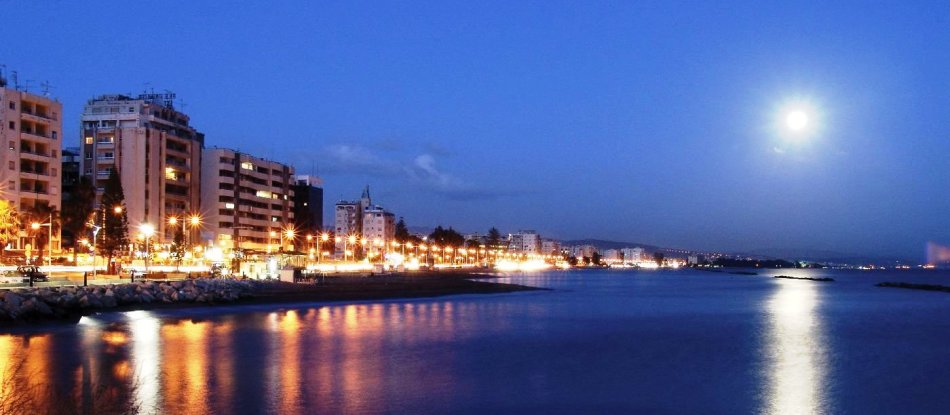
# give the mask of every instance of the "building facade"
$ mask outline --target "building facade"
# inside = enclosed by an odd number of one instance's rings
[[[518,232],[509,235],[509,242],[508,251],[513,253],[528,254],[535,254],[540,252],[541,248],[541,239],[538,233],[533,230],[519,230]]]
[[[294,198],[293,203],[295,227],[299,232],[313,235],[317,235],[323,231],[323,181],[318,177],[307,175],[297,175],[294,179],[293,190]]]
[[[379,206],[368,206],[363,210],[362,231],[362,236],[364,240],[369,241],[375,245],[379,243],[387,244],[392,242],[395,236],[395,223],[396,225],[395,215]]]
[[[560,244],[557,240],[547,239],[542,239],[541,244],[541,253],[545,255],[559,255],[561,249]]]
[[[338,255],[342,255],[345,249],[349,249],[348,244],[348,238],[352,236],[358,238],[362,236],[363,232],[363,211],[373,204],[369,192],[369,188],[367,185],[358,201],[340,201],[336,204],[334,212],[334,231],[338,241],[335,244],[335,250]]]
[[[624,263],[635,265],[640,262],[646,260],[643,249],[638,247],[633,248],[623,248],[621,251],[624,261]]]
[[[50,207],[57,211],[61,208],[61,167],[60,158],[62,146],[62,105],[54,99],[7,87],[6,79],[0,78],[0,141],[8,146],[0,154],[0,197],[10,202],[21,214],[35,210],[40,211]],[[24,249],[34,235],[26,228],[11,248]],[[54,230],[49,248],[55,251],[61,250],[59,233]],[[44,234],[48,234],[48,229],[42,227]]]
[[[293,194],[294,172],[293,167],[224,148],[206,148],[202,156],[201,210],[203,214],[202,239],[213,243],[224,250],[255,251],[263,253],[294,250],[296,238],[300,237],[294,230]]]
[[[136,97],[121,95],[103,95],[88,101],[81,118],[81,171],[84,176],[90,177],[97,190],[97,206],[110,173],[114,168],[120,174],[130,227],[133,232],[142,224],[152,224],[160,241],[171,241],[177,228],[168,223],[169,218],[190,216],[199,213],[201,176],[200,169],[204,136],[189,124],[189,116],[175,109],[172,104],[173,94],[143,94]]]

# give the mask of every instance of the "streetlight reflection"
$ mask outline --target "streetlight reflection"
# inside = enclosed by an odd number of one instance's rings
[[[769,318],[766,345],[768,368],[768,386],[764,414],[818,414],[826,412],[824,405],[825,399],[824,393],[825,383],[824,339],[820,320],[816,310],[820,302],[820,296],[814,283],[802,281],[778,281],[779,288],[767,302]]]

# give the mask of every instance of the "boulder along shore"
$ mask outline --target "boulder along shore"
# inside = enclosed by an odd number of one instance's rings
[[[0,324],[8,325],[50,321],[77,321],[83,315],[106,311],[124,311],[163,308],[178,308],[224,304],[256,304],[355,301],[384,299],[430,297],[457,294],[484,294],[536,290],[540,288],[471,279],[487,277],[483,275],[455,272],[429,272],[405,274],[389,274],[370,276],[329,276],[310,283],[292,283],[275,281],[241,280],[226,278],[204,278],[175,281],[139,281],[132,283],[79,287],[40,287],[0,290]]]

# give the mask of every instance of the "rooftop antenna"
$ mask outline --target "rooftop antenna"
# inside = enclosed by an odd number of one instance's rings
[[[11,71],[12,75],[13,85],[14,83],[14,89],[19,90],[18,77],[18,72],[16,71]]]
[[[24,92],[29,92],[29,90],[31,86],[32,83],[36,81],[32,80],[26,80],[25,83],[24,88]]]
[[[41,84],[42,92],[44,96],[49,97],[50,95],[50,90],[53,86],[47,81],[43,81]]]
[[[4,71],[6,67],[6,65],[4,64],[0,64],[0,87],[5,87],[6,85],[6,79],[4,76]]]
[[[178,98],[181,112],[185,112],[186,105],[187,105],[183,99],[184,98]]]

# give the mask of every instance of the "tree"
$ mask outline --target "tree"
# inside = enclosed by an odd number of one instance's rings
[[[18,238],[20,229],[20,219],[15,206],[7,200],[0,200],[0,262],[2,262],[3,254],[8,244]]]
[[[595,266],[601,266],[602,264],[602,259],[601,255],[597,252],[593,252],[591,259],[591,264]]]
[[[463,246],[465,241],[464,236],[459,233],[452,228],[445,229],[438,225],[433,232],[429,236],[429,241],[434,244],[445,246],[451,246],[458,247]]]
[[[171,254],[172,258],[176,260],[176,272],[179,269],[185,254],[186,249],[185,242],[185,236],[182,228],[176,226],[175,229],[176,229],[173,240],[173,243],[171,247]]]
[[[94,215],[95,188],[88,177],[83,176],[79,180],[71,196],[67,200],[64,197],[61,214],[63,248],[73,248],[73,261],[75,264],[77,251],[77,242],[85,236],[89,228],[90,217]]]
[[[664,254],[660,252],[655,252],[653,255],[654,260],[657,264],[658,266],[662,266],[665,258]]]
[[[406,224],[404,218],[400,217],[400,220],[396,223],[395,228],[394,236],[395,240],[401,243],[404,243],[410,240],[411,236],[409,232]]]
[[[104,256],[108,258],[109,269],[110,273],[116,271],[112,263],[112,258],[129,244],[127,212],[124,203],[124,194],[118,172],[113,168],[106,183],[98,216],[103,220],[101,233],[103,234],[102,242],[98,246]]]
[[[497,249],[501,242],[501,235],[497,228],[493,227],[489,229],[487,236],[486,245],[491,249]]]

